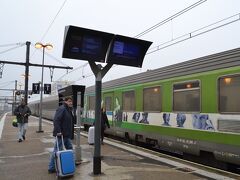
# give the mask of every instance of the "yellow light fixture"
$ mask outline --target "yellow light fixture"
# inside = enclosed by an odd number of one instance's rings
[[[232,79],[233,78],[224,78],[224,82],[227,84],[230,84]]]
[[[45,48],[49,50],[53,49],[53,45],[49,43],[45,44],[45,45],[39,42],[38,41],[35,45],[35,48],[40,49],[41,48]]]
[[[191,84],[187,84],[186,86],[187,88],[191,88],[193,86]]]

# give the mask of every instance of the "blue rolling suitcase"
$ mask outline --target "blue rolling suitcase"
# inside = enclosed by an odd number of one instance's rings
[[[75,164],[73,150],[66,150],[65,146],[64,145],[63,136],[61,136],[62,143],[63,147],[63,150],[60,151],[58,141],[57,142],[57,147],[58,151],[55,154],[55,161],[57,176],[59,177],[63,177],[70,176],[74,175],[75,169]]]

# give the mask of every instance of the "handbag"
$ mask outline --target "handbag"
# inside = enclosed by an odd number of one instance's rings
[[[12,122],[13,127],[18,127],[17,120],[15,117]]]

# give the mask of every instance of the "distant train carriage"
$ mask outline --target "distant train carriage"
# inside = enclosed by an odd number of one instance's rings
[[[102,102],[106,108],[111,127],[105,133],[123,137],[127,139],[151,144],[172,151],[190,154],[199,155],[206,153],[212,155],[215,159],[226,162],[240,165],[240,61],[240,48],[236,49],[192,60],[130,76],[103,83]],[[94,122],[95,114],[95,86],[86,88],[84,110],[82,122],[85,126],[90,125]]]
[[[85,86],[77,85],[71,85],[69,86],[68,86],[58,90],[58,95],[48,97],[43,99],[42,104],[42,117],[48,119],[53,120],[55,112],[58,107],[58,106],[62,104],[65,97],[69,96],[73,98],[73,111],[74,119],[76,115],[77,101],[77,92],[81,92],[81,102],[83,102],[84,96]],[[38,116],[40,115],[40,107],[39,105],[40,101],[38,100],[29,103],[29,108],[30,106],[33,115]],[[81,103],[82,108],[83,107],[83,103]]]
[[[42,104],[42,117],[47,119],[51,119],[52,120],[56,111],[57,108],[59,104],[58,96],[50,96],[48,97],[43,99]],[[39,110],[40,106],[39,105],[40,101],[38,100],[36,101],[31,102],[30,101],[29,106],[32,112],[32,115],[39,116],[40,114],[40,108]]]

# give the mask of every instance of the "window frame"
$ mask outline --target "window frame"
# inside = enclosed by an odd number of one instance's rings
[[[122,111],[125,112],[135,112],[136,110],[136,91],[133,89],[128,89],[130,90],[126,90],[122,92]],[[132,110],[128,110],[124,109],[124,103],[125,105],[124,100],[124,93],[126,93],[127,92],[133,92],[134,94],[134,109]]]
[[[202,97],[202,93],[201,90],[202,92],[201,84],[201,80],[199,79],[193,79],[195,80],[191,80],[176,82],[172,84],[172,112],[177,112],[192,113],[199,113],[201,112],[201,108],[202,100],[201,102]],[[176,110],[174,108],[174,93],[177,92],[186,91],[184,92],[188,91],[197,90],[199,89],[199,111],[184,111],[186,110],[182,111]],[[200,87],[196,87],[188,89],[187,88],[183,89],[174,90],[174,86],[177,85],[185,84],[190,83],[196,83],[194,82],[198,82],[199,86]]]
[[[218,105],[217,109],[220,114],[240,114],[240,110],[239,112],[231,112],[221,111],[220,108],[220,79],[228,77],[240,77],[240,74],[238,73],[234,73],[236,74],[227,74],[220,76],[217,78],[217,83],[216,81],[217,85],[217,107]]]
[[[112,106],[113,102],[113,97],[111,96],[104,96],[104,102],[106,111],[114,111],[113,110],[113,104]],[[110,98],[111,99],[110,106],[110,110],[108,108],[107,110],[106,98]]]
[[[93,96],[88,96],[88,100],[89,104],[88,102],[89,106],[88,104],[88,110],[93,110],[95,111],[95,107],[96,105],[95,103],[94,109],[91,109],[90,106],[90,98],[94,97],[94,99],[97,97]]]
[[[142,103],[143,108],[142,106],[143,112],[145,112],[158,113],[162,112],[162,93],[163,95],[162,90],[162,85],[157,85],[153,86],[145,87],[142,89],[142,99],[143,105]],[[157,111],[145,111],[144,106],[144,90],[146,89],[150,89],[151,88],[159,88],[160,94],[160,109]]]

